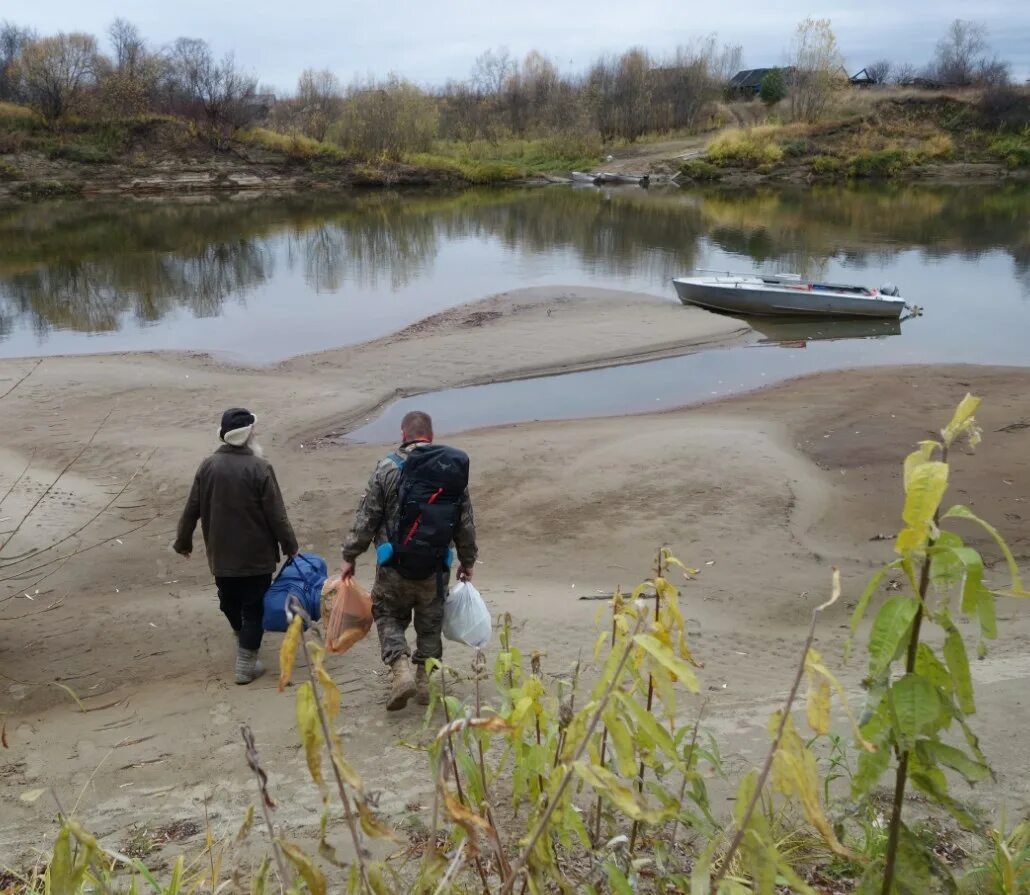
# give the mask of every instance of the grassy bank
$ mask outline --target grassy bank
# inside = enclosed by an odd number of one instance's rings
[[[711,141],[703,157],[683,163],[681,173],[685,179],[701,182],[719,182],[747,172],[753,177],[835,180],[885,179],[906,176],[920,176],[949,165],[954,171],[967,166],[995,166],[997,175],[1022,174],[1030,167],[1030,91],[1013,89],[1000,100],[984,95],[957,96],[930,94],[911,94],[863,100],[857,108],[843,105],[824,121],[812,124],[776,122],[727,131]]]
[[[634,142],[604,145],[595,133],[559,133],[527,140],[501,136],[491,140],[436,141],[419,152],[370,155],[345,149],[337,143],[259,127],[227,133],[184,119],[157,114],[104,120],[68,119],[51,126],[30,109],[0,102],[0,193],[28,199],[96,192],[105,193],[257,188],[304,189],[357,186],[500,184],[597,169],[609,152],[622,159],[639,159],[640,172],[679,170],[681,182],[832,181],[937,176],[1006,178],[1024,176],[1030,168],[1030,89],[1011,89],[1004,92],[947,94],[905,91],[850,92],[818,123],[782,123],[777,108],[768,110],[758,102],[718,105],[711,119],[715,127],[734,120],[747,125],[718,131],[701,156],[683,163],[667,157],[703,144],[704,137],[686,134],[646,134]]]
[[[25,199],[90,192],[151,191],[176,187],[175,177],[193,173],[196,188],[253,185],[312,187],[338,186],[461,185],[517,182],[551,172],[595,165],[601,146],[579,138],[435,143],[431,152],[374,156],[351,153],[332,143],[258,127],[229,134],[216,132],[194,122],[168,116],[150,115],[100,121],[73,119],[51,127],[27,108],[0,103],[0,191]]]

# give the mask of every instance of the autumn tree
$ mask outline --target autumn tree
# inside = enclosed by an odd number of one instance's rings
[[[150,109],[155,101],[164,67],[164,61],[161,56],[149,50],[138,28],[130,22],[120,18],[113,21],[108,30],[108,38],[112,53],[110,60],[101,60],[97,75],[100,91],[100,105],[103,113],[118,115],[132,115],[144,113]]]
[[[203,120],[214,130],[225,128],[232,130],[245,125],[253,119],[257,89],[256,79],[238,68],[233,55],[228,53],[220,62],[216,60],[207,42],[199,39],[182,37],[176,40],[166,55],[162,91],[166,103],[171,110]]]
[[[383,81],[371,81],[352,85],[345,95],[340,119],[330,130],[330,139],[346,148],[366,156],[402,157],[405,153],[429,150],[436,136],[439,117],[435,99],[424,92],[416,85],[393,74]]]
[[[660,60],[652,66],[650,74],[652,119],[650,128],[661,131],[685,128],[692,129],[703,123],[705,114],[719,97],[725,85],[740,66],[741,47],[732,45],[719,46],[715,34],[691,44],[679,46],[671,56]]]
[[[929,73],[933,79],[950,86],[967,86],[976,85],[997,86],[1007,83],[1009,76],[1009,66],[990,55],[986,28],[983,23],[957,19],[952,22],[943,38],[938,42]]]
[[[829,19],[808,19],[798,24],[789,53],[789,66],[787,70],[787,94],[790,104],[790,115],[793,120],[813,122],[823,116],[830,106],[837,91],[847,84],[847,76],[843,68],[843,60]]]
[[[85,33],[62,33],[54,36],[31,41],[22,46],[15,68],[27,101],[49,121],[56,121],[74,107],[87,87],[95,81],[99,56],[96,38]]]
[[[300,128],[305,135],[323,141],[331,124],[339,117],[342,106],[342,90],[338,77],[327,69],[316,70],[307,68],[299,77],[297,89],[297,111]]]
[[[0,101],[18,102],[21,98],[21,86],[16,66],[24,46],[36,38],[31,30],[19,27],[9,22],[5,21],[0,24]]]

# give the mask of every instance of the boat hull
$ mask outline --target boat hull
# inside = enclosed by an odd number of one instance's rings
[[[746,284],[731,284],[719,285],[694,282],[683,279],[675,279],[674,286],[681,302],[724,313],[749,316],[844,317],[899,318],[904,311],[905,303],[900,299],[854,296],[816,290],[768,289],[750,287]]]

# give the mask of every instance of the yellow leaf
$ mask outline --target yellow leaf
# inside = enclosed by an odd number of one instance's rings
[[[981,399],[968,393],[958,405],[950,422],[941,432],[945,444],[950,446],[959,435],[975,427],[973,415],[981,403]]]
[[[908,528],[899,534],[895,548],[900,555],[924,549],[934,525],[933,519],[947,488],[948,480],[948,465],[938,461],[927,461],[919,464],[913,468],[907,485],[903,516]]]
[[[658,596],[663,602],[669,600],[674,601],[679,597],[679,592],[667,579],[659,577],[655,579],[654,583],[656,592]]]
[[[305,682],[298,688],[296,704],[298,729],[301,737],[310,774],[323,792],[325,786],[321,770],[321,751],[324,744],[313,688],[311,682]]]
[[[468,809],[452,794],[443,787],[444,809],[448,817],[464,829],[466,836],[467,846],[470,852],[474,857],[478,852],[478,835],[482,832],[489,833],[492,829],[491,825],[484,818]]]
[[[280,676],[278,688],[281,693],[291,681],[296,656],[302,634],[303,621],[299,616],[295,615],[292,620],[282,643],[280,651]]]
[[[375,817],[367,803],[363,798],[356,799],[360,818],[361,828],[365,834],[372,838],[385,839],[400,841],[395,833]]]
[[[299,847],[281,839],[279,843],[283,852],[302,878],[311,895],[326,895],[327,887],[325,877],[309,856],[304,853]]]
[[[356,771],[343,756],[341,747],[338,741],[338,737],[334,737],[334,741],[331,747],[331,756],[335,769],[345,784],[359,792],[363,792],[363,782],[360,776]]]
[[[814,753],[804,745],[794,726],[792,718],[788,714],[782,737],[774,757],[772,773],[774,789],[788,797],[797,799],[807,820],[820,833],[827,844],[835,853],[853,859],[853,855],[838,839],[829,820],[825,815],[819,796],[819,777]],[[773,713],[770,720],[770,730],[775,732],[783,715],[778,711]]]
[[[253,826],[254,814],[254,805],[249,805],[244,819],[238,831],[235,841],[236,846],[242,844],[248,836]]]
[[[828,735],[830,728],[830,712],[831,690],[829,683],[824,679],[815,675],[810,675],[806,710],[808,726],[818,735]]]
[[[929,461],[932,457],[935,450],[940,448],[940,444],[935,441],[928,440],[920,442],[917,450],[906,456],[904,463],[904,473],[903,477],[904,487],[906,491],[908,490],[912,475],[915,469],[919,466]]]
[[[671,816],[670,811],[650,807],[639,793],[632,787],[622,782],[614,774],[599,766],[580,761],[574,764],[574,771],[601,796],[607,799],[620,811],[632,820],[639,821],[650,824],[660,824]]]
[[[468,727],[488,733],[511,733],[515,729],[501,717],[496,715],[485,718],[473,718],[468,721]]]
[[[315,665],[316,676],[322,687],[322,696],[326,713],[330,721],[336,718],[339,713],[341,704],[341,694],[339,688],[329,673],[319,661]]]
[[[628,724],[617,715],[615,704],[609,704],[604,711],[602,718],[612,744],[619,772],[626,777],[632,776],[636,770],[636,757],[632,733]]]
[[[699,689],[698,681],[693,671],[688,663],[675,655],[671,650],[654,637],[650,635],[641,634],[634,637],[634,641],[664,668],[687,687],[692,692],[697,693]]]
[[[820,654],[811,648],[805,658],[805,669],[809,676],[810,698],[814,681],[818,681],[826,687],[825,696],[826,701],[825,716],[818,715],[820,721],[825,720],[827,731],[819,730],[813,725],[812,708],[808,708],[808,723],[815,733],[828,733],[830,689],[835,691],[852,727],[855,737],[866,751],[875,752],[877,747],[866,740],[861,734],[858,722],[852,710],[844,687],[836,677],[825,665]],[[823,712],[821,704],[815,711]]]

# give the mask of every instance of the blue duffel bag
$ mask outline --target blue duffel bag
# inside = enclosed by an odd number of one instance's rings
[[[329,574],[325,560],[315,554],[299,554],[293,558],[287,559],[265,594],[263,606],[263,630],[270,632],[286,632],[288,627],[286,607],[289,596],[295,596],[313,620],[318,621],[321,615],[321,598],[322,588]]]

